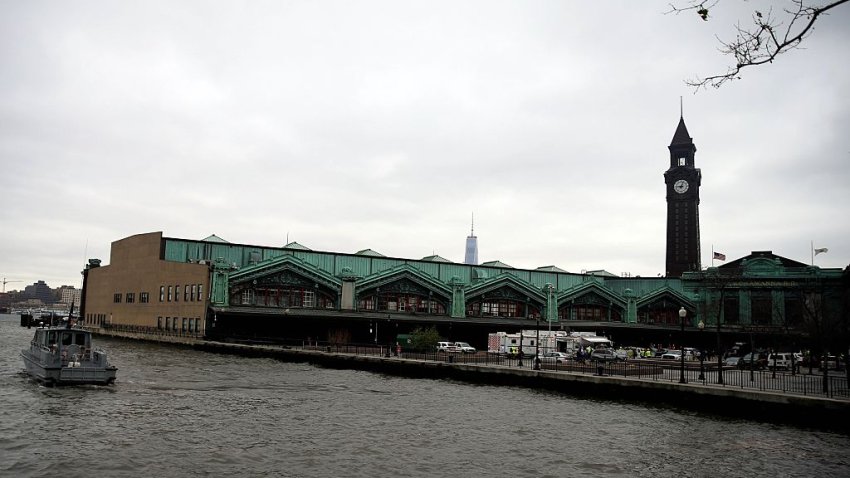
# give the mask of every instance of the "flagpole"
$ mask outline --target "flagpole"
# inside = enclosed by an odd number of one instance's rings
[[[811,265],[814,266],[814,254],[813,239],[810,244],[811,252]]]
[[[714,267],[714,254],[713,243],[711,246],[711,258],[712,256],[711,262],[711,266]]]

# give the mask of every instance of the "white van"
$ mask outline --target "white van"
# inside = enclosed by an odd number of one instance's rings
[[[767,362],[767,367],[772,370],[773,368],[785,370],[791,370],[792,366],[799,366],[799,363],[794,359],[793,354],[789,353],[776,353],[768,355]]]

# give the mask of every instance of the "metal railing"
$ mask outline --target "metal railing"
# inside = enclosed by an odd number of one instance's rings
[[[327,342],[252,336],[248,337],[220,337],[217,341],[239,344],[366,356],[402,358],[408,360],[426,361],[483,366],[518,368],[551,372],[614,377],[661,382],[679,383],[684,375],[686,384],[725,389],[733,388],[758,392],[787,394],[850,400],[850,393],[847,377],[828,374],[825,378],[816,368],[812,373],[760,370],[742,370],[726,366],[721,369],[722,383],[718,383],[718,369],[715,363],[704,362],[701,368],[699,361],[688,361],[683,369],[679,361],[640,358],[621,361],[566,360],[562,362],[544,361],[536,364],[533,356],[525,357],[515,357],[484,352],[469,354],[457,352],[419,351],[400,350],[395,346],[384,344],[340,344]],[[107,328],[116,331],[147,334],[151,336],[168,336],[191,337],[203,340],[202,336],[193,332],[164,330],[153,327],[125,325],[111,325]]]
[[[100,328],[106,331],[124,332],[142,334],[153,336],[184,337],[203,339],[203,334],[202,330],[197,332],[193,331],[178,329],[177,330],[160,328],[149,326],[122,324],[107,324],[102,325]],[[82,326],[89,330],[96,331],[96,327],[86,326]]]
[[[486,366],[518,368],[551,372],[617,377],[640,380],[679,383],[683,374],[686,384],[717,388],[733,388],[761,392],[823,397],[845,400],[850,400],[850,392],[846,376],[827,375],[825,379],[821,373],[809,374],[762,370],[743,370],[727,367],[721,368],[723,382],[718,384],[718,371],[716,365],[700,367],[698,362],[690,361],[683,370],[679,362],[650,359],[635,359],[620,361],[567,360],[563,362],[541,361],[537,366],[533,357],[514,357],[483,352],[472,354],[457,353],[397,351],[395,347],[384,345],[358,344],[334,344],[318,342],[304,342],[291,341],[281,345],[292,348],[359,355],[393,357],[411,360],[429,361]]]

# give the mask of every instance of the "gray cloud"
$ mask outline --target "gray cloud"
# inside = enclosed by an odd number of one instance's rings
[[[703,265],[709,264],[711,246],[733,258],[761,248],[807,262],[811,240],[831,250],[816,261],[824,267],[844,267],[849,263],[847,215],[850,149],[843,140],[848,128],[846,49],[850,8],[841,8],[822,21],[802,49],[721,89],[691,94],[683,79],[724,70],[714,34],[728,34],[737,18],[747,19],[752,5],[724,4],[709,23],[684,15],[663,15],[667,2],[606,2],[600,5],[571,2],[384,2],[171,2],[3,3],[0,7],[0,141],[4,193],[0,219],[5,241],[0,256],[0,275],[30,283],[43,278],[52,286],[78,283],[84,256],[108,259],[109,243],[131,234],[161,230],[168,236],[202,239],[213,232],[233,242],[282,245],[288,236],[314,249],[347,252],[370,248],[391,256],[418,258],[435,253],[460,262],[473,210],[482,258],[527,268],[553,264],[571,271],[597,269],[653,276],[664,269],[665,209],[663,174],[683,95],[686,122],[697,146],[697,164],[703,171],[701,214]]]

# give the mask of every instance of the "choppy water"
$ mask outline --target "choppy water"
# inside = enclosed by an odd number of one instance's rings
[[[23,377],[19,351],[29,340],[33,331],[20,327],[17,315],[0,317],[0,476],[28,477],[211,476],[375,477],[390,476],[440,477],[445,476],[628,477],[850,476],[850,438],[839,434],[703,416],[695,413],[616,402],[579,399],[520,388],[482,386],[448,381],[391,377],[367,372],[325,369],[309,365],[206,353],[144,343],[99,339],[118,369],[118,383],[110,387],[45,388]]]

